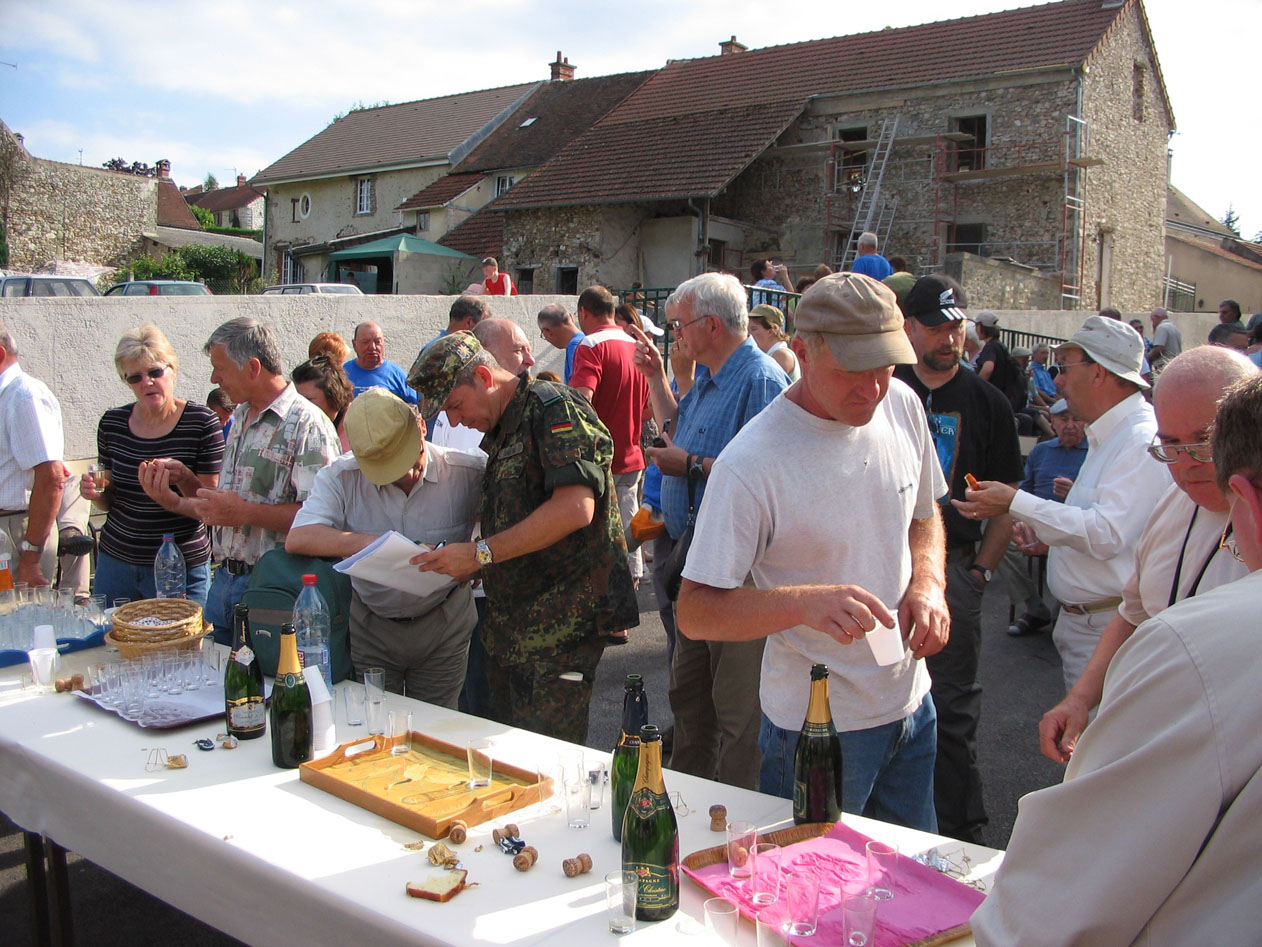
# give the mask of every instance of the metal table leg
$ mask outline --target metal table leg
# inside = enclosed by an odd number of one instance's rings
[[[72,947],[74,940],[69,891],[66,850],[51,839],[46,839],[49,877],[48,903],[53,943],[62,947]]]
[[[26,854],[27,882],[32,940],[36,947],[50,947],[52,942],[50,924],[47,879],[45,864],[45,847],[43,837],[39,834],[23,831]]]

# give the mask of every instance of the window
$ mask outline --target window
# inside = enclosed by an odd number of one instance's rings
[[[516,182],[515,176],[509,175],[501,175],[496,178],[495,196],[497,197],[501,195],[511,188]]]
[[[986,165],[986,154],[985,149],[988,143],[988,120],[986,115],[957,116],[951,119],[951,130],[970,136],[970,140],[955,142],[955,166],[952,170],[963,171],[984,169]]]
[[[356,187],[356,208],[355,213],[360,215],[372,213],[372,179],[369,177],[362,177],[357,180]]]
[[[310,196],[304,193],[299,199],[298,206],[298,215],[300,219],[305,219],[310,215],[312,204]]]
[[[1132,116],[1134,121],[1143,123],[1144,119],[1145,79],[1144,67],[1142,63],[1136,61],[1133,66],[1132,85]]]
[[[983,223],[957,224],[950,225],[948,234],[947,253],[966,252],[981,256],[990,256],[990,250],[986,244],[987,236],[987,225]]]
[[[534,267],[520,268],[515,270],[515,281],[519,294],[526,295],[532,295],[533,291]]]
[[[559,266],[556,270],[556,293],[562,295],[577,295],[578,271],[578,266]]]
[[[292,283],[303,282],[305,275],[303,264],[292,255],[291,251],[286,250],[283,254],[282,259],[282,268],[281,283]]]
[[[850,150],[842,150],[835,168],[835,190],[849,188],[856,190],[862,187],[866,169],[868,155],[866,151]],[[843,142],[866,141],[869,130],[865,127],[841,128],[836,130],[836,139]]]
[[[727,242],[722,240],[710,239],[707,243],[707,260],[708,268],[717,271],[722,271],[724,264],[724,255],[727,248]]]
[[[430,219],[430,215],[428,211],[419,212],[417,216],[417,231],[426,231],[429,229]]]

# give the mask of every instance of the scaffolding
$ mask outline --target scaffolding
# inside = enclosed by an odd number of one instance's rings
[[[854,141],[832,140],[828,153],[825,243],[832,248],[830,264],[846,269],[854,258],[856,238],[865,230],[873,230],[884,248],[897,211],[902,227],[927,227],[926,254],[909,253],[922,273],[940,269],[948,251],[970,246],[977,254],[1021,264],[1060,278],[1062,306],[1075,309],[1082,299],[1087,169],[1103,162],[1090,156],[1088,123],[1077,116],[1066,115],[1064,131],[1052,138],[989,146],[980,145],[972,134],[960,130],[930,135],[898,134],[900,115],[883,119],[879,138]],[[972,183],[1019,176],[1059,176],[1062,180],[1058,231],[1038,241],[996,241],[990,238],[967,242],[956,239],[959,218],[969,212],[962,204],[962,188]],[[860,174],[852,155],[865,151],[869,157]],[[924,198],[918,203],[908,199],[913,192]],[[906,154],[920,147],[920,154]]]

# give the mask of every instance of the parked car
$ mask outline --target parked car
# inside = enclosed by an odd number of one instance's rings
[[[106,291],[105,295],[139,296],[176,295],[213,295],[204,283],[187,281],[161,280],[122,281]]]
[[[49,275],[13,275],[0,277],[0,296],[7,297],[88,297],[101,295],[91,281],[84,278]]]
[[[311,294],[315,293],[363,295],[358,286],[346,283],[295,283],[291,284],[280,284],[267,287],[261,292],[264,294]]]

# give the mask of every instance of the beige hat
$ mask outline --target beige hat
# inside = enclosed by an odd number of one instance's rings
[[[823,277],[805,291],[794,313],[795,326],[800,331],[819,332],[839,366],[848,371],[864,371],[899,364],[915,364],[915,353],[903,328],[904,319],[895,294],[888,286],[865,275],[846,272]]]
[[[1056,347],[1055,351],[1059,353],[1069,347],[1080,348],[1094,361],[1116,376],[1133,383],[1143,389],[1151,387],[1140,375],[1143,364],[1144,341],[1131,325],[1094,314],[1086,319],[1081,329],[1068,341]]]
[[[415,465],[422,452],[422,439],[416,416],[408,404],[386,389],[373,386],[354,399],[346,410],[343,424],[348,442],[361,470],[367,479],[379,487],[399,480]]]
[[[783,332],[785,327],[785,318],[783,312],[777,307],[773,305],[764,303],[756,306],[751,309],[749,313],[750,318],[755,317],[764,319],[771,327]]]

